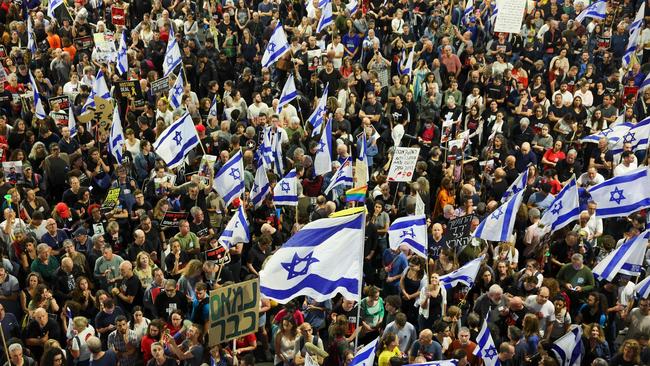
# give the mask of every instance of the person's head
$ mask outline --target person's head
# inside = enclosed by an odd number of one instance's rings
[[[102,350],[102,346],[101,341],[98,337],[92,336],[90,336],[87,340],[86,338],[86,343],[90,352],[94,354],[99,354]]]
[[[488,290],[488,296],[493,303],[499,303],[501,300],[503,293],[503,289],[497,284],[493,284]]]
[[[619,351],[623,356],[624,360],[633,362],[638,363],[640,362],[640,346],[638,341],[634,339],[627,339],[620,348]]]
[[[515,352],[514,346],[507,342],[502,342],[499,348],[499,354],[498,356],[501,361],[511,360],[514,356]]]
[[[583,266],[583,261],[584,259],[582,254],[576,253],[571,256],[571,263],[574,269],[576,270],[580,270]]]
[[[433,340],[433,332],[429,329],[423,329],[419,334],[418,342],[419,342],[421,346],[427,346],[431,344]]]
[[[390,351],[394,349],[399,344],[398,341],[397,335],[391,332],[386,332],[381,339],[380,346],[380,350],[388,350]]]
[[[43,308],[38,307],[40,308],[35,309],[33,314],[34,320],[38,323],[41,328],[44,328],[47,324],[49,320],[49,317],[47,311]]]
[[[460,341],[461,345],[467,345],[470,341],[470,329],[466,327],[461,327],[458,333],[458,340]]]
[[[154,359],[159,360],[164,360],[165,358],[164,347],[162,343],[160,342],[155,342],[151,344],[151,354]]]

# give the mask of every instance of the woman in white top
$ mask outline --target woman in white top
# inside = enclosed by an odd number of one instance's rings
[[[126,143],[126,148],[132,155],[134,157],[140,154],[140,140],[136,138],[134,132],[131,128],[127,128],[125,132],[126,138],[125,145]]]
[[[76,364],[87,364],[91,357],[91,353],[86,342],[89,337],[96,335],[95,330],[92,325],[88,324],[88,319],[82,316],[76,316],[72,322],[73,331],[68,333],[71,338],[70,353]]]

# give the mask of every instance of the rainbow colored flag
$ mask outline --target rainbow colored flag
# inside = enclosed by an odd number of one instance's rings
[[[352,201],[361,202],[365,202],[365,198],[367,193],[367,185],[364,186],[350,189],[345,192],[347,202],[354,202]]]

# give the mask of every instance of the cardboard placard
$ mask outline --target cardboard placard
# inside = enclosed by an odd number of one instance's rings
[[[204,258],[206,261],[210,261],[217,265],[221,265],[229,263],[231,259],[229,252],[224,246],[220,245],[216,248],[210,249],[203,253]]]
[[[70,105],[70,101],[67,95],[63,95],[65,96],[61,96],[50,98],[48,100],[51,109],[55,108],[54,107],[54,105],[58,105],[61,110],[66,110],[68,109]]]
[[[167,93],[170,88],[169,83],[169,77],[164,77],[158,79],[151,82],[151,90],[153,94],[163,94]]]
[[[498,11],[495,23],[494,30],[496,32],[519,33],[521,30],[522,23],[527,1],[515,0],[497,0]]]
[[[164,229],[172,227],[177,227],[181,220],[187,219],[189,213],[185,212],[179,212],[167,211],[164,215],[162,220],[159,226]]]
[[[418,159],[420,148],[400,147],[396,147],[388,174],[388,180],[394,182],[410,182],[413,177],[413,173]]]
[[[259,278],[219,288],[210,292],[209,307],[210,312],[209,345],[210,347],[256,332],[259,325],[259,305],[260,301],[259,282]]]

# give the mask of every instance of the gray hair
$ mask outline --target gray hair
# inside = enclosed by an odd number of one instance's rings
[[[92,236],[92,240],[93,244],[97,243],[99,239],[103,237],[103,235],[101,234],[96,234]]]
[[[190,209],[190,214],[194,217],[200,212],[202,211],[200,207],[196,206],[195,206]]]
[[[18,343],[13,343],[8,346],[8,352],[11,353],[15,351],[23,351],[23,347]]]
[[[578,260],[583,261],[584,259],[583,255],[579,253],[576,253],[571,256],[571,260]]]
[[[500,285],[496,284],[494,284],[489,288],[488,293],[491,294],[503,294],[503,290]]]
[[[539,209],[537,208],[531,208],[528,212],[529,219],[535,218],[539,218],[541,217],[541,213]]]
[[[567,155],[570,155],[577,156],[577,151],[574,149],[570,149],[567,153]]]
[[[41,252],[50,249],[50,248],[47,244],[43,243],[39,243],[36,248],[37,252]]]
[[[101,342],[100,339],[94,336],[90,336],[86,341],[86,343],[91,353],[96,353],[101,352],[102,348]]]
[[[597,358],[593,360],[591,365],[594,366],[608,366],[608,362],[602,358]]]

